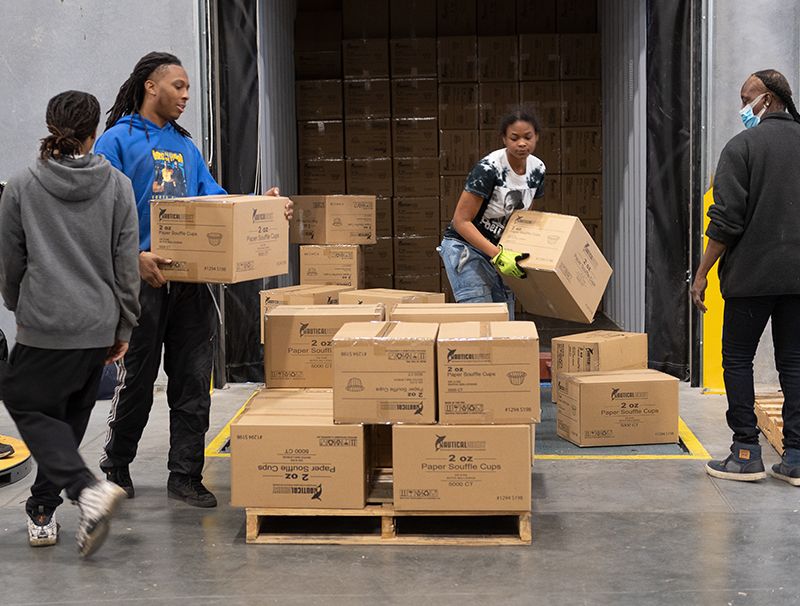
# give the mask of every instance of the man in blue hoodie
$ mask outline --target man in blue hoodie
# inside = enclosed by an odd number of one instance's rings
[[[214,180],[188,132],[176,123],[189,101],[189,79],[178,58],[168,53],[152,52],[141,59],[128,79],[121,87],[106,124],[106,130],[96,143],[95,149],[132,180],[139,219],[139,263],[141,278],[140,301],[143,308],[138,327],[134,330],[127,355],[118,362],[118,376],[121,386],[112,401],[107,438],[100,466],[110,480],[123,488],[131,499],[135,495],[129,469],[153,404],[153,390],[164,348],[164,368],[168,376],[167,398],[170,409],[170,433],[168,497],[199,507],[215,507],[217,498],[202,484],[205,437],[209,425],[212,340],[215,330],[215,310],[210,290],[204,284],[167,282],[158,266],[172,261],[150,252],[150,200],[183,196],[191,197],[226,193]],[[291,218],[291,203],[287,203],[286,218]],[[267,195],[278,195],[277,187]]]

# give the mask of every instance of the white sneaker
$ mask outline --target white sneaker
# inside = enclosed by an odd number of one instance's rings
[[[37,511],[32,512],[28,512],[27,521],[29,537],[29,542],[32,547],[38,547],[55,545],[58,541],[59,529],[60,528],[56,521],[55,510],[47,514],[43,506],[39,506]]]
[[[86,557],[96,552],[102,545],[106,538],[110,528],[110,520],[118,514],[122,502],[127,499],[127,494],[122,488],[112,482],[103,480],[83,490],[80,494],[78,504],[81,515],[77,536],[78,550],[81,557]]]

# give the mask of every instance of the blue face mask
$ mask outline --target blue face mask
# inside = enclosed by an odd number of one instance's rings
[[[760,121],[760,119],[766,110],[766,106],[760,111],[758,115],[754,115],[753,108],[766,93],[763,93],[750,103],[740,110],[740,114],[745,127],[749,129],[757,125]]]

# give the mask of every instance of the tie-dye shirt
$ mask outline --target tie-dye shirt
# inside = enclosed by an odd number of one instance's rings
[[[543,198],[545,191],[545,165],[540,159],[532,155],[528,156],[526,163],[526,171],[524,175],[517,175],[509,165],[505,148],[494,151],[483,158],[472,170],[466,179],[465,191],[481,197],[484,201],[473,222],[476,227],[485,238],[496,245],[500,238],[513,211],[518,209],[529,210],[534,199]],[[445,232],[445,237],[466,241],[458,233],[451,222]]]

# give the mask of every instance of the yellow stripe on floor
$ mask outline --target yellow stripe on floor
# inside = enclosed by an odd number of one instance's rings
[[[255,390],[242,407],[237,412],[234,416],[207,447],[205,451],[205,457],[230,457],[230,453],[222,453],[219,451],[223,448],[230,437],[230,425],[242,412],[247,405],[260,390]]]

